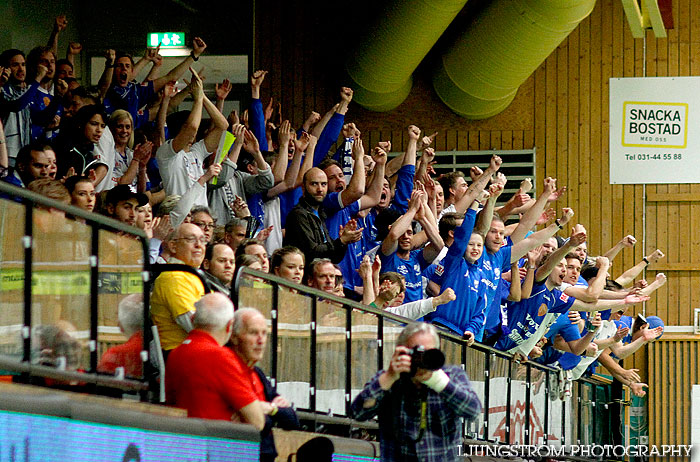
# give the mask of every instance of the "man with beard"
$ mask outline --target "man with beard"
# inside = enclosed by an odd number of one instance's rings
[[[342,227],[338,238],[332,239],[326,226],[325,221],[326,217],[321,205],[327,194],[328,182],[326,174],[320,168],[312,168],[303,175],[303,195],[298,205],[291,210],[287,219],[286,234],[284,240],[284,245],[294,245],[304,252],[307,261],[312,261],[317,258],[327,258],[336,263],[341,261],[344,257],[349,243],[358,241],[362,234],[362,229],[357,229],[356,221],[352,220]]]
[[[17,49],[11,49],[3,52],[0,56],[0,66],[4,67],[5,74],[0,81],[8,80],[0,89],[0,118],[4,126],[10,166],[14,168],[16,159],[21,148],[29,144],[31,140],[30,115],[29,105],[33,100],[38,91],[39,86],[48,72],[47,68],[41,64],[37,66],[35,78],[28,86],[25,82],[26,72],[25,56],[23,52]]]
[[[135,226],[136,220],[136,209],[148,204],[148,197],[142,193],[134,193],[128,185],[119,185],[108,191],[106,198],[106,209],[109,216],[123,223],[131,226]]]

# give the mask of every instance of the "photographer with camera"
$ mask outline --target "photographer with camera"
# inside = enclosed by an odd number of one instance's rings
[[[458,366],[444,366],[445,357],[439,349],[439,336],[434,326],[424,323],[411,323],[398,336],[397,345],[387,370],[380,371],[368,382],[352,404],[353,416],[358,420],[367,420],[377,415],[379,419],[381,456],[381,461],[458,461],[458,447],[462,445],[460,418],[474,420],[481,411],[481,403],[462,368]]]

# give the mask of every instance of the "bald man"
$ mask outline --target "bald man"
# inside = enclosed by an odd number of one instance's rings
[[[182,344],[173,350],[167,361],[166,378],[166,394],[168,402],[187,410],[189,417],[224,420],[239,420],[253,425],[259,430],[263,430],[265,423],[265,415],[261,401],[265,398],[252,387],[248,369],[229,348],[224,347],[232,335],[234,323],[233,303],[222,293],[212,293],[204,296],[196,303],[196,312],[193,317],[193,329]]]
[[[168,265],[182,265],[161,272],[155,280],[151,300],[151,317],[158,330],[161,346],[166,356],[169,351],[179,346],[193,328],[192,317],[196,311],[195,302],[205,294],[205,287],[197,271],[203,261],[207,239],[200,227],[186,222],[178,227],[173,238],[168,241],[168,249],[171,256],[167,261]]]
[[[267,320],[257,309],[242,307],[235,312],[230,345],[241,369],[244,382],[244,391],[253,390],[265,417],[265,426],[261,433],[261,462],[272,462],[276,459],[277,454],[272,433],[273,425],[289,430],[299,429],[299,422],[295,412],[290,403],[276,392],[264,373],[256,364],[261,361],[265,351],[268,332]]]
[[[332,239],[326,227],[326,216],[321,205],[327,193],[328,183],[326,174],[320,168],[312,168],[304,174],[302,186],[303,195],[299,202],[290,212],[287,218],[285,235],[283,245],[295,245],[304,253],[307,261],[312,261],[317,258],[327,258],[336,264],[344,258],[348,243],[358,240],[363,230],[357,230],[356,222],[352,221],[343,228],[337,239]]]

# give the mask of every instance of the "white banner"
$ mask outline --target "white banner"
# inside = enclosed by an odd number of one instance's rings
[[[609,134],[610,184],[700,183],[700,77],[669,77],[665,78],[610,78],[610,130]]]

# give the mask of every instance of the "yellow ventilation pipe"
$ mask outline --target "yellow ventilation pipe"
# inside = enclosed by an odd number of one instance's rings
[[[412,74],[417,67],[468,0],[392,0],[386,7],[383,12],[376,16],[375,24],[361,40],[357,48],[346,62],[345,69],[352,82],[354,92],[353,101],[370,110],[383,112],[393,109],[406,99],[412,87]]]
[[[518,88],[595,7],[595,0],[495,0],[483,10],[472,24],[443,53],[433,76],[433,86],[440,99],[454,112],[469,119],[481,119],[493,116],[504,110],[513,100]]]

